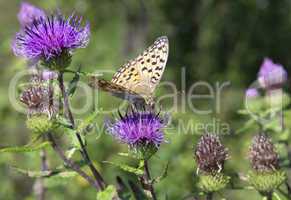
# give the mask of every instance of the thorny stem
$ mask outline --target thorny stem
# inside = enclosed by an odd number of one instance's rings
[[[98,191],[101,189],[94,179],[92,178],[88,175],[82,170],[81,169],[78,164],[75,163],[75,162],[68,158],[66,156],[60,147],[56,142],[52,134],[50,133],[48,133],[48,138],[51,143],[52,147],[54,150],[64,162],[68,167],[75,171],[86,180],[91,185]]]
[[[149,190],[151,194],[153,200],[157,200],[156,194],[154,189],[153,184],[151,181],[151,177],[149,169],[148,162],[147,160],[144,160],[144,177],[149,187]]]
[[[268,199],[266,200],[272,200],[273,192],[268,192],[270,193],[267,193],[265,197]]]
[[[206,196],[206,200],[212,200],[213,198],[213,193],[208,193]]]
[[[101,190],[104,190],[106,185],[103,178],[96,168],[91,160],[87,151],[84,143],[82,140],[81,135],[77,132],[75,132],[76,136],[81,147],[81,153],[84,159],[88,165],[93,174],[98,185]],[[64,112],[66,116],[70,121],[71,125],[74,130],[75,127],[75,123],[74,118],[71,111],[69,103],[68,95],[65,88],[63,76],[63,72],[60,72],[58,78],[60,90],[61,90],[64,102],[63,108],[64,106]]]

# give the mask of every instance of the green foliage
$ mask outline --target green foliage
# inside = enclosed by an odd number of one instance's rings
[[[44,179],[44,183],[45,187],[50,188],[63,186],[67,185],[68,181],[69,182],[74,180],[71,180],[79,175],[75,172],[71,171],[63,171],[57,174]]]
[[[5,153],[7,152],[12,153],[16,153],[29,152],[38,151],[46,147],[50,146],[50,142],[44,142],[42,143],[30,146],[14,147],[9,147],[0,149],[0,153]]]
[[[88,127],[93,125],[96,121],[96,119],[98,115],[98,113],[100,112],[96,111],[91,113],[86,117],[84,118],[78,126],[76,130],[77,132],[82,133],[87,131]]]
[[[118,167],[123,170],[127,172],[132,173],[138,176],[139,176],[143,175],[144,171],[141,169],[143,166],[144,165],[139,165],[139,167],[137,168],[124,164],[117,163],[106,161],[103,162],[106,163],[116,166],[117,167]]]
[[[72,171],[66,171],[63,169],[48,170],[44,171],[34,171],[18,168],[20,167],[11,166],[11,170],[12,169],[20,173],[32,178],[41,178],[39,177],[45,178],[49,178],[53,176],[61,178],[70,178],[75,176],[78,175],[76,172]]]
[[[160,176],[157,177],[152,180],[153,183],[158,183],[164,179],[165,178],[166,178],[168,174],[169,162],[168,162],[166,166]]]
[[[74,76],[70,82],[68,88],[68,94],[69,96],[73,96],[77,88],[79,80],[80,80],[80,76],[81,66],[79,66],[77,71],[76,71]]]
[[[97,193],[97,198],[95,199],[100,200],[111,200],[115,197],[117,196],[116,188],[113,185],[109,185],[105,190]]]

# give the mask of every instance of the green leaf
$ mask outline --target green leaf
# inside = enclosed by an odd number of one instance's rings
[[[0,153],[9,152],[14,153],[27,152],[31,152],[40,150],[48,146],[50,146],[50,142],[46,141],[46,142],[41,143],[34,146],[30,146],[14,147],[9,147],[0,149]]]
[[[287,129],[282,132],[283,133],[278,134],[279,140],[282,141],[288,141],[290,137],[290,130]]]
[[[144,171],[138,168],[136,168],[129,166],[125,164],[120,164],[107,161],[102,161],[105,163],[106,163],[119,167],[121,169],[130,173],[136,174],[136,175],[140,176],[144,174]]]
[[[63,171],[65,172],[60,172],[59,174],[52,176],[51,176],[48,178],[44,179],[44,185],[48,188],[58,187],[62,185],[65,185],[69,182],[67,181],[71,181],[71,177],[72,178],[78,175],[76,172],[70,171]]]
[[[252,118],[250,119],[246,122],[242,128],[238,129],[236,133],[241,133],[246,131],[250,129],[254,126],[255,126],[256,122],[257,121]]]
[[[68,128],[70,128],[71,130],[72,125],[67,119],[59,115],[56,117],[56,123],[57,123],[62,126]]]
[[[61,172],[56,175],[55,176],[55,177],[66,178],[70,178],[74,177],[78,175],[78,173],[74,171],[64,171],[62,172]]]
[[[96,112],[98,111],[92,113],[84,119],[78,126],[77,128],[77,132],[81,133],[85,131],[88,126],[93,124],[95,121],[99,112]]]
[[[133,154],[120,152],[120,153],[117,154],[120,156],[121,156],[129,158],[137,159],[137,157]]]
[[[65,171],[65,168],[59,169],[50,170],[42,171],[36,171],[28,170],[20,168],[14,166],[10,166],[10,168],[20,173],[32,178],[37,178],[44,177],[48,178],[53,176],[63,178],[68,178],[73,177],[77,175],[77,173],[73,171]]]
[[[72,148],[66,151],[66,155],[69,159],[72,158],[72,157],[76,151],[77,149],[78,151],[78,148],[72,147]]]
[[[49,170],[45,171],[34,171],[18,168],[19,167],[10,166],[10,168],[20,173],[32,178],[47,177],[51,176],[51,175],[59,173],[61,171],[53,171]]]
[[[100,200],[111,200],[115,197],[117,196],[116,188],[112,185],[110,185],[103,191],[101,191],[97,193],[97,198],[95,199]]]
[[[248,110],[243,109],[241,110],[236,111],[239,113],[237,114],[245,115],[249,115],[250,114]]]
[[[117,154],[124,157],[131,157],[129,153],[125,153],[121,152]]]
[[[169,163],[169,161],[164,169],[162,174],[154,179],[153,180],[152,182],[155,183],[157,183],[161,181],[165,178],[166,178],[168,174]]]
[[[69,96],[73,96],[74,92],[75,93],[78,83],[80,79],[80,76],[81,66],[79,66],[77,72],[75,72],[75,76],[73,78],[70,82],[68,88],[68,94]]]
[[[273,192],[273,196],[278,200],[282,200],[279,195],[275,192]]]
[[[75,148],[75,150],[80,150],[81,148],[81,147],[80,143],[76,134],[78,132],[74,131],[72,131],[70,132],[72,133],[67,135],[69,136],[72,147],[73,148]],[[84,145],[86,145],[86,143],[85,136],[81,134],[79,134]]]
[[[31,146],[37,142],[38,140],[42,138],[42,135],[34,135],[29,143],[24,146]]]
[[[138,167],[138,169],[139,169],[143,170],[144,168],[144,160],[140,160]]]

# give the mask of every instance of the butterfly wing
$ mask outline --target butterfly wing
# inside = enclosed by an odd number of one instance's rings
[[[131,100],[134,99],[135,101],[141,99],[146,100],[151,99],[152,94],[154,91],[161,78],[166,65],[167,58],[168,56],[169,44],[168,40],[166,36],[158,37],[155,42],[136,58],[129,61],[120,67],[118,71],[114,75],[110,82],[105,80],[99,79],[96,77],[92,77],[89,84],[91,87],[100,89],[111,93],[111,94],[120,98]]]
[[[151,96],[161,79],[163,72],[165,68],[168,56],[169,46],[168,38],[165,36],[157,38],[155,42],[136,58],[128,62],[121,67],[114,75],[111,82],[120,85],[133,91],[147,98],[151,97]]]
[[[156,87],[159,83],[162,77],[166,64],[168,56],[169,48],[169,44],[167,36],[163,36],[158,38],[155,42],[138,57],[137,60],[140,60],[139,65],[139,69],[141,74],[142,80],[143,83],[147,84],[149,88],[148,92],[150,96],[154,91]]]
[[[144,101],[144,98],[137,93],[126,88],[122,86],[111,82],[112,81],[107,81],[103,79],[99,79],[95,76],[91,76],[89,82],[89,86],[96,89],[100,89],[107,92],[111,93],[114,96],[124,99],[134,102],[135,101]]]

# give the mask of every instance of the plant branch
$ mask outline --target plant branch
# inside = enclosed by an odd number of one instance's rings
[[[86,180],[91,185],[98,191],[101,189],[95,180],[88,175],[82,170],[81,170],[80,166],[70,159],[66,157],[66,156],[60,147],[56,142],[52,134],[50,133],[48,133],[48,138],[51,143],[52,147],[54,150],[64,162],[67,166],[76,172]]]
[[[34,186],[35,186],[34,191],[35,189],[35,194],[37,195],[37,199],[40,200],[45,200],[46,190],[45,185],[44,187],[44,182],[43,177],[41,177],[37,179]],[[41,171],[43,172],[48,170],[47,156],[46,153],[45,149],[42,149],[40,153],[41,165]]]
[[[206,198],[206,200],[212,200],[213,198],[213,193],[207,193]]]
[[[75,132],[77,138],[80,145],[81,149],[80,151],[84,159],[88,165],[96,180],[98,185],[101,190],[105,189],[106,184],[105,183],[103,178],[96,168],[91,160],[87,151],[84,143],[82,140],[81,135],[77,132]],[[58,78],[59,84],[60,90],[61,90],[64,102],[64,106],[63,104],[65,116],[70,120],[71,125],[74,130],[75,126],[75,122],[70,108],[68,96],[66,91],[64,83],[63,74],[61,71]]]
[[[270,193],[267,193],[265,197],[266,197],[267,200],[272,200],[273,192],[268,192]]]
[[[156,194],[154,189],[153,184],[151,180],[151,177],[149,169],[148,162],[147,160],[144,160],[144,178],[149,188],[145,188],[148,189],[150,192],[153,200],[157,200]]]

